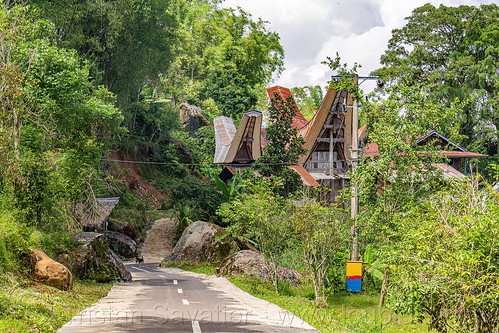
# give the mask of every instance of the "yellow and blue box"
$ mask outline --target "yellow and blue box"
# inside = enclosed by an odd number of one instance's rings
[[[346,274],[346,290],[349,292],[361,292],[362,288],[362,261],[349,261],[345,264],[347,265]]]

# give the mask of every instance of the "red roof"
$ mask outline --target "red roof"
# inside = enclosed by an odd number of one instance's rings
[[[433,165],[433,166],[442,171],[443,171],[443,175],[444,179],[457,178],[465,178],[466,176],[459,171],[448,165],[444,163],[436,163],[431,165]]]
[[[293,105],[296,111],[296,113],[295,117],[293,117],[292,127],[299,129],[307,125],[308,121],[305,118],[301,113],[297,106],[291,93],[290,89],[283,87],[279,86],[275,86],[267,89],[267,91],[269,98],[273,98],[273,97],[276,93],[280,94],[281,97],[286,100],[289,97],[291,97],[293,101]]]
[[[301,177],[304,184],[304,185],[315,186],[319,187],[320,185],[319,184],[311,174],[302,166],[294,165],[290,165],[292,166],[288,166],[288,168],[293,170],[298,173]]]
[[[373,143],[369,143],[366,147],[363,148],[363,155],[366,156],[376,156],[374,157],[380,156],[379,149],[379,147],[377,143],[371,142]]]
[[[466,151],[465,152],[459,151],[435,151],[434,154],[441,154],[449,158],[476,158],[485,157],[488,155]],[[363,149],[363,156],[372,156],[376,157],[380,155],[379,151],[379,147],[377,143],[370,143],[365,147]],[[421,152],[421,155],[428,155],[433,152]]]
[[[463,158],[470,157],[468,158],[481,157],[485,157],[488,155],[483,154],[466,151],[465,152],[459,151],[443,151],[442,154],[447,157],[451,158],[455,158],[460,157],[458,158]]]
[[[358,130],[358,137],[360,138],[364,133],[367,127],[367,124],[365,124],[360,128]]]

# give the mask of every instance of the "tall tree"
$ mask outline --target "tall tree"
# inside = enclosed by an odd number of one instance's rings
[[[402,84],[408,86],[432,85],[430,100],[449,106],[457,98],[466,103],[462,113],[457,118],[461,128],[460,132],[464,137],[463,145],[471,149],[494,154],[498,152],[499,134],[499,112],[498,107],[499,79],[499,7],[495,4],[474,7],[470,6],[448,7],[442,5],[437,8],[429,3],[414,10],[403,29],[394,29],[386,51],[381,58],[383,67],[374,72],[390,84]]]
[[[264,153],[256,162],[256,166],[263,176],[271,176],[282,177],[284,182],[284,189],[288,195],[298,189],[301,183],[300,176],[294,171],[288,168],[289,165],[297,164],[299,156],[307,151],[303,148],[304,140],[302,137],[297,135],[297,129],[291,126],[293,118],[296,114],[292,97],[288,97],[285,101],[280,94],[276,94],[270,99],[269,112],[269,124],[266,137],[268,143],[264,149]]]
[[[254,20],[250,14],[242,10],[222,9],[206,4],[201,6],[191,5],[179,30],[182,42],[175,45],[175,60],[164,77],[164,89],[170,92],[179,101],[202,105],[209,100],[213,100],[221,114],[228,116],[233,114],[236,118],[256,104],[259,85],[270,83],[273,75],[279,75],[283,65],[283,49],[279,42],[279,36],[274,32],[268,30],[267,23],[260,19]]]
[[[106,144],[112,135],[120,132],[121,114],[114,106],[114,96],[104,88],[91,86],[88,68],[81,65],[81,61],[74,50],[61,49],[52,45],[48,38],[37,39],[38,32],[47,28],[46,22],[34,23],[25,17],[25,8],[17,6],[7,8],[0,6],[0,55],[3,67],[0,73],[0,101],[2,105],[0,112],[0,191],[9,196],[15,207],[25,220],[34,224],[57,218],[55,208],[64,206],[64,202],[76,202],[81,199],[90,174],[97,169],[99,160]]]
[[[173,57],[172,46],[176,42],[178,21],[185,8],[181,0],[132,0],[128,1],[106,0],[94,0],[79,2],[64,0],[49,1],[29,0],[35,14],[52,22],[57,29],[58,37],[62,46],[76,49],[81,57],[90,62],[92,76],[100,84],[104,84],[113,92],[118,95],[121,104],[125,104],[132,100],[136,100],[141,87],[147,79],[156,79],[158,75],[166,71]]]
[[[301,112],[307,120],[311,120],[315,114],[315,111],[319,109],[321,104],[323,100],[323,93],[322,88],[318,85],[314,86],[310,86],[298,87],[290,88],[296,103]]]

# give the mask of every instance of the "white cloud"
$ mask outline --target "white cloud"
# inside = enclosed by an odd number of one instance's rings
[[[478,5],[482,3],[494,3],[494,0],[477,1],[473,0],[443,0],[437,1],[419,0],[274,0],[270,2],[266,0],[226,0],[223,6],[228,7],[234,7],[239,6],[253,14],[255,18],[259,17],[270,22],[269,28],[281,35],[281,43],[285,50],[285,70],[276,84],[289,87],[320,84],[324,86],[332,73],[328,72],[327,66],[320,64],[328,56],[334,58],[338,51],[343,61],[352,66],[355,61],[363,66],[358,72],[362,75],[367,75],[373,70],[380,67],[379,60],[385,50],[393,29],[403,27],[405,23],[404,18],[410,15],[413,9],[429,2],[436,6],[443,4],[447,6],[472,5]]]

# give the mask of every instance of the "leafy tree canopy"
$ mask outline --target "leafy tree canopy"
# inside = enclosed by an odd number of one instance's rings
[[[450,106],[456,98],[467,104],[457,118],[461,126],[460,133],[465,136],[462,144],[470,149],[491,154],[497,153],[499,121],[498,105],[499,91],[499,74],[496,70],[499,66],[499,7],[494,4],[477,7],[470,6],[448,7],[442,5],[437,8],[429,3],[414,10],[411,16],[407,17],[407,24],[401,29],[394,29],[385,54],[381,58],[382,67],[373,73],[383,78],[389,85],[400,84],[408,86],[432,86],[430,99]]]
[[[0,32],[4,37],[0,42],[0,56],[2,60],[2,70],[0,74],[0,155],[0,189],[26,221],[34,224],[56,219],[66,212],[65,202],[75,202],[82,200],[90,175],[97,170],[100,158],[112,136],[123,133],[121,113],[114,107],[115,97],[103,87],[95,87],[90,84],[88,67],[83,66],[75,51],[58,48],[47,38],[37,38],[38,34],[50,26],[45,22],[32,22],[26,15],[26,8],[15,6],[7,8],[2,6],[0,10]]]
[[[55,27],[57,33],[55,39],[60,46],[76,49],[79,55],[90,62],[92,76],[98,83],[106,85],[109,89],[118,95],[122,104],[136,99],[137,93],[147,78],[155,78],[166,71],[173,56],[172,46],[177,40],[177,30],[179,18],[186,9],[183,1],[171,0],[135,0],[127,1],[105,0],[94,0],[79,2],[63,0],[49,1],[29,0],[34,16],[48,19]]]
[[[175,45],[174,53],[175,59],[163,79],[164,89],[172,94],[176,100],[193,104],[201,105],[210,98],[215,102],[219,112],[224,115],[238,117],[245,111],[253,107],[257,101],[259,85],[266,84],[271,80],[273,75],[279,75],[283,65],[283,50],[277,34],[268,30],[266,21],[254,20],[250,14],[240,9],[218,9],[213,6],[206,5],[202,6],[190,6],[179,30],[182,42]]]
[[[315,111],[318,110],[323,100],[323,93],[322,88],[318,85],[314,86],[296,87],[290,89],[293,95],[298,107],[303,115],[307,120],[311,120],[315,114]]]

